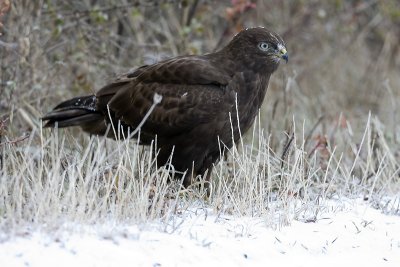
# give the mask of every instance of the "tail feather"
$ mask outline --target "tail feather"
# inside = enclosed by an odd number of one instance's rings
[[[76,109],[76,108],[80,109],[84,109],[94,111],[96,111],[96,105],[97,97],[93,95],[89,95],[91,96],[76,97],[65,101],[57,105],[54,109],[55,110],[61,110]]]
[[[104,117],[101,113],[96,110],[96,97],[92,95],[91,96],[79,97],[68,100],[61,103],[54,108],[54,110],[45,115],[41,120],[46,121],[44,127],[55,127],[56,125],[60,128],[72,126],[81,126],[83,127],[88,124],[99,123],[103,122]]]

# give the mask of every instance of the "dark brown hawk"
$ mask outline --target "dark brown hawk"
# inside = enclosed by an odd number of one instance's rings
[[[277,69],[281,58],[288,62],[288,56],[284,41],[278,34],[261,27],[245,29],[237,34],[227,46],[217,52],[199,56],[180,56],[151,65],[141,67],[130,73],[123,75],[101,89],[94,95],[74,98],[61,103],[43,118],[46,127],[59,127],[80,126],[85,132],[116,138],[114,131],[109,129],[111,124],[122,129],[126,136],[140,126],[140,140],[142,144],[147,145],[156,138],[159,151],[157,158],[158,166],[166,164],[172,152],[172,164],[176,170],[202,175],[212,168],[213,163],[219,159],[221,146],[229,148],[249,129],[263,101],[271,74]],[[189,185],[192,181],[192,175],[185,175],[184,184]]]

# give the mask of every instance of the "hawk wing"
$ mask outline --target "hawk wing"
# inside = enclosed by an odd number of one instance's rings
[[[227,86],[231,80],[231,76],[216,66],[205,56],[190,56],[175,58],[149,66],[144,66],[119,78],[113,83],[103,88],[97,93],[98,107],[107,115],[107,104],[114,117],[127,125],[136,128],[152,107],[155,94],[162,95],[162,101],[154,107],[142,128],[142,132],[153,135],[157,134],[165,136],[171,136],[192,128],[197,125],[211,121],[221,112],[230,111],[233,101],[226,101],[227,97],[231,99],[232,95],[227,92]]]

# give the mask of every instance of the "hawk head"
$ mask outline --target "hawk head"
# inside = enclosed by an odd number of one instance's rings
[[[239,32],[223,50],[233,58],[238,64],[242,64],[246,68],[258,72],[266,72],[271,73],[275,71],[279,65],[279,63],[282,59],[288,62],[288,55],[285,43],[278,34],[263,27],[258,27],[254,28],[249,28]]]

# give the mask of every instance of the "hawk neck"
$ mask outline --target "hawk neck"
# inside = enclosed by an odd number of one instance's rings
[[[269,77],[272,73],[276,71],[279,66],[279,62],[272,62],[267,60],[263,58],[257,58],[250,54],[248,54],[244,51],[233,51],[230,49],[223,49],[219,51],[211,54],[205,55],[210,59],[217,65],[222,68],[231,73],[238,72],[245,72],[250,71],[257,74]]]

